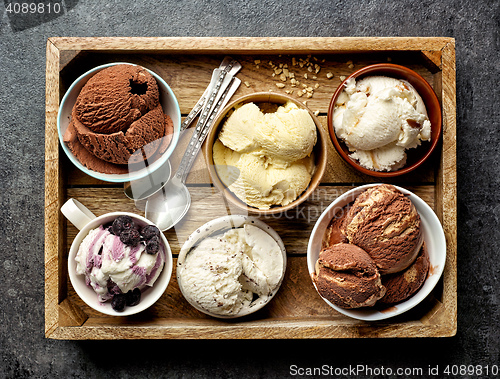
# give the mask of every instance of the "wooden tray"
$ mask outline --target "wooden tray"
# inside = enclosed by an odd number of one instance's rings
[[[457,326],[457,236],[455,54],[454,39],[448,38],[50,38],[47,44],[46,94],[45,221],[45,336],[57,339],[229,339],[395,337],[442,337],[455,335]],[[410,189],[424,199],[435,211],[444,226],[447,243],[447,259],[443,276],[438,286],[424,302],[412,310],[398,317],[375,323],[363,322],[348,318],[334,311],[316,293],[308,273],[306,262],[306,248],[309,235],[318,216],[336,197],[355,186],[380,180],[359,174],[343,162],[329,142],[329,164],[321,186],[298,213],[279,218],[270,217],[262,219],[278,231],[285,243],[288,254],[288,268],[280,290],[270,304],[253,315],[238,320],[226,321],[210,318],[191,307],[180,293],[174,271],[168,288],[160,300],[148,310],[132,317],[111,317],[96,312],[81,301],[72,288],[67,276],[67,253],[77,230],[63,218],[59,210],[66,198],[75,197],[98,215],[117,210],[144,213],[123,195],[123,186],[98,181],[82,173],[72,165],[59,146],[56,123],[59,102],[72,81],[87,70],[104,63],[122,61],[140,64],[160,74],[172,88],[178,99],[184,116],[192,109],[209,81],[211,72],[226,55],[231,55],[244,65],[238,76],[243,83],[234,97],[258,91],[283,91],[292,89],[288,83],[282,90],[275,85],[280,79],[273,77],[270,62],[288,64],[299,81],[313,87],[318,82],[312,98],[302,98],[313,111],[317,111],[325,129],[328,104],[333,93],[340,83],[340,78],[368,64],[390,61],[410,67],[421,74],[435,89],[443,108],[443,136],[439,149],[424,166],[408,175],[387,181]],[[193,200],[192,208],[176,231],[167,232],[175,258],[187,236],[203,223],[236,210],[221,206],[220,194],[211,186],[204,160],[201,153],[188,179]],[[309,60],[321,67],[316,80],[311,78],[314,74],[299,66],[291,66],[292,58]],[[190,136],[183,136],[171,165],[175,168]],[[327,79],[329,71],[335,76]]]

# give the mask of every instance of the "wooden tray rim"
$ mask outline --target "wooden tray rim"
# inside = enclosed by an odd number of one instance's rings
[[[45,208],[45,337],[57,339],[122,339],[205,338],[209,339],[284,338],[420,337],[442,337],[455,336],[457,329],[457,295],[456,291],[457,249],[456,150],[455,39],[446,37],[82,37],[52,37],[47,40],[46,66]],[[300,53],[305,54],[392,51],[420,51],[440,69],[443,118],[442,154],[436,178],[436,212],[442,221],[447,241],[447,259],[443,280],[443,306],[436,311],[437,324],[426,324],[420,321],[400,323],[359,323],[318,320],[283,320],[268,322],[252,322],[242,325],[228,324],[215,326],[210,324],[193,326],[190,322],[174,320],[169,325],[155,324],[144,326],[125,325],[93,326],[85,322],[85,314],[64,297],[64,286],[58,275],[62,272],[62,261],[59,257],[63,244],[59,231],[62,224],[62,217],[59,211],[62,199],[63,186],[59,170],[59,152],[56,121],[59,103],[59,58],[62,51],[102,51],[167,52],[197,54],[252,54]]]

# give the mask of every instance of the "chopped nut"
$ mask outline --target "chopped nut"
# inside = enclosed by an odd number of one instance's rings
[[[344,76],[339,76],[339,78],[342,82],[343,81],[347,78]]]
[[[275,74],[278,75],[282,73],[282,69],[280,68],[275,68],[274,71]]]
[[[255,69],[259,69],[260,66],[258,65],[254,66],[257,68]]]
[[[283,63],[280,63],[279,66],[279,68],[283,68]]]
[[[285,90],[285,93],[289,94],[293,91],[290,90]],[[276,84],[280,84],[282,83],[278,83]]]
[[[292,65],[295,66],[297,65],[297,62],[295,57],[292,57]]]
[[[269,65],[272,66],[274,66],[272,61],[269,61]]]
[[[280,75],[280,80],[282,81],[286,81],[287,79],[286,75],[283,73],[281,74]]]
[[[350,60],[346,62],[347,66],[352,69],[353,68],[354,68],[353,62]]]
[[[326,75],[327,78],[329,79],[333,78],[334,75],[330,72],[329,71]]]
[[[319,60],[315,57],[312,58],[316,61],[317,61]]]
[[[322,59],[321,63],[322,62],[323,64],[326,60],[327,59]]]
[[[297,93],[297,96],[302,97],[303,93],[300,89]]]
[[[259,59],[255,60],[254,59],[254,63],[257,65],[261,63],[261,60],[257,60]]]
[[[284,69],[288,68],[288,64],[285,63],[283,66]]]
[[[307,98],[310,98],[314,95],[310,92],[309,92],[306,94]]]
[[[321,111],[317,110],[312,113],[316,116],[318,116],[320,112]]]
[[[285,86],[285,84],[283,83],[275,83],[275,85],[279,88],[284,88]]]
[[[244,82],[244,83],[246,87],[250,87],[250,83],[247,81]]]
[[[290,74],[288,69],[287,68],[283,68],[283,74],[287,77],[289,77],[289,73]]]
[[[275,77],[277,75],[274,73],[272,73],[272,77]]]
[[[291,78],[295,78],[295,74],[293,72],[289,72],[289,77]]]
[[[313,90],[313,88],[311,87],[307,87],[306,90],[308,92],[312,92]]]
[[[304,88],[307,88],[307,85],[306,84],[302,84],[303,89]]]
[[[317,78],[316,74],[315,76],[314,74],[312,77],[313,80],[316,80]]]
[[[307,100],[302,102],[304,103],[302,104],[307,105]]]
[[[299,61],[299,65],[302,69],[304,67],[304,63],[301,61],[300,63]]]
[[[316,83],[314,88],[316,88],[316,89],[320,87],[320,84],[318,83]]]
[[[318,64],[316,64],[314,65],[315,69],[315,73],[319,73],[319,72],[321,68]]]
[[[307,79],[308,79],[308,77],[307,73],[304,73],[304,78]]]
[[[311,66],[308,66],[307,69],[309,72],[312,72],[313,70]]]

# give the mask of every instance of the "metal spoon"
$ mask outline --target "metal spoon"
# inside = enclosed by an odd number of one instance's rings
[[[162,189],[152,196],[148,198],[145,208],[145,217],[153,222],[163,231],[168,230],[179,222],[189,210],[191,203],[191,197],[188,189],[185,184],[186,179],[194,161],[208,132],[208,130],[212,124],[218,111],[224,107],[237,89],[241,82],[238,78],[231,78],[226,89],[218,95],[214,96],[214,91],[208,100],[208,111],[204,107],[200,120],[205,117],[204,123],[198,131],[198,125],[194,133],[177,171],[171,179]],[[210,112],[210,101],[218,98],[215,105],[207,120],[205,112]]]
[[[149,173],[146,177],[128,182],[124,182],[124,194],[130,199],[136,201],[136,206],[138,205],[138,201],[144,200],[157,192],[169,181],[171,174],[171,166],[169,161],[168,161],[155,171]],[[191,111],[182,123],[180,130],[181,134],[189,126],[202,109],[213,89],[214,83],[211,81],[193,109]],[[223,71],[229,64],[233,65],[227,74],[230,76],[235,76],[242,66],[230,57],[225,57],[218,68]]]

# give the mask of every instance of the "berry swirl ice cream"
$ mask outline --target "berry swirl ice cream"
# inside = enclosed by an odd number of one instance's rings
[[[142,291],[154,284],[162,271],[165,261],[165,249],[161,242],[159,235],[160,231],[154,226],[148,225],[140,229],[135,224],[132,218],[128,216],[118,216],[111,225],[102,225],[95,229],[91,230],[81,243],[75,258],[77,264],[76,272],[85,276],[86,285],[92,288],[96,293],[101,303],[111,300],[112,308],[116,311],[122,311],[127,306],[139,304]]]

